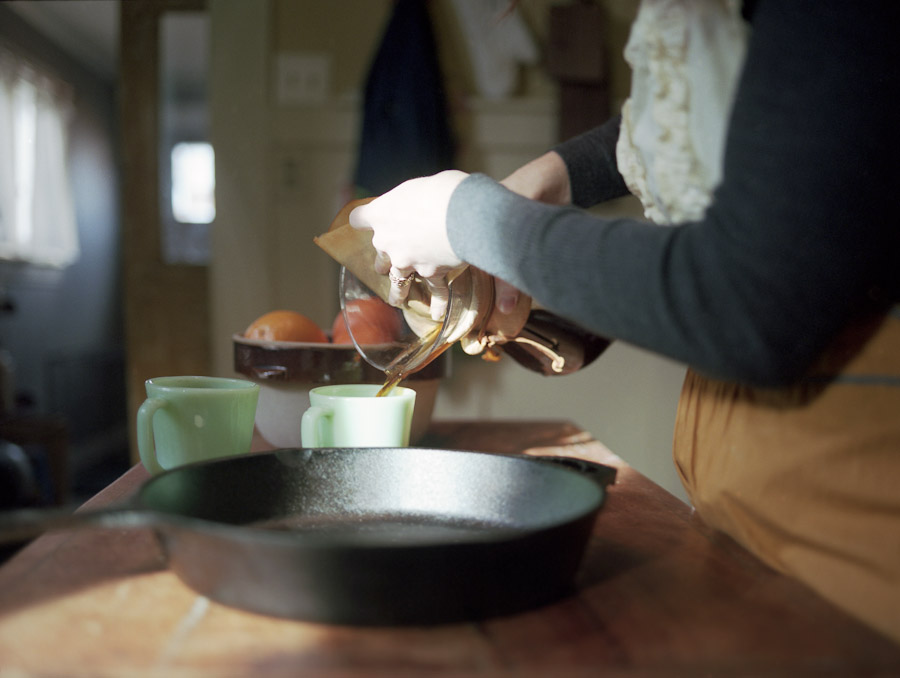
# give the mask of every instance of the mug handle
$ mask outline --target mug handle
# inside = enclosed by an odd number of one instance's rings
[[[321,423],[331,417],[332,413],[330,410],[317,406],[312,406],[303,413],[301,420],[301,443],[304,448],[315,447],[321,447]]]
[[[158,463],[156,454],[152,423],[154,414],[168,403],[164,400],[157,398],[147,398],[140,407],[137,414],[137,440],[140,458],[146,469],[153,475],[163,472],[163,467]]]

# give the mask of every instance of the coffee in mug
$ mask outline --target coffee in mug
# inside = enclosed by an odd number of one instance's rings
[[[309,394],[311,407],[304,412],[301,421],[301,439],[303,447],[404,447],[409,445],[410,428],[415,404],[415,391],[405,387],[395,387],[386,395],[378,395],[382,386],[369,384],[345,384],[324,386],[311,389]]]

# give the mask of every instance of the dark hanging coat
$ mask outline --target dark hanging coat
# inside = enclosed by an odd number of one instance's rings
[[[398,0],[396,4],[367,78],[358,162],[354,179],[357,191],[364,195],[380,195],[407,179],[431,174],[453,166],[454,142],[449,122],[446,98],[433,29],[425,0]]]

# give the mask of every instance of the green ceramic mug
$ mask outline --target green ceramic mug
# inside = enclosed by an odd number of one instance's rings
[[[140,407],[137,416],[137,441],[142,464],[153,474],[194,462],[246,453],[250,448],[260,386],[252,382],[239,379],[199,376],[169,376],[149,379],[145,383],[147,398]]]
[[[388,395],[377,397],[380,386],[367,384],[345,384],[324,386],[311,389],[309,393],[311,407],[304,412],[301,421],[301,440],[303,447],[408,447],[416,394],[414,390],[403,387],[395,387]]]

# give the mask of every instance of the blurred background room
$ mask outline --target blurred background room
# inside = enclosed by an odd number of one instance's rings
[[[269,309],[294,309],[328,328],[338,309],[337,264],[313,244],[343,204],[359,193],[381,192],[372,176],[388,181],[419,169],[391,166],[377,115],[402,119],[410,107],[444,111],[431,127],[401,126],[402,140],[386,144],[407,163],[409,155],[500,178],[559,141],[615,114],[628,94],[630,72],[621,55],[638,0],[519,0],[512,9],[508,0],[12,0],[0,3],[0,436],[0,477],[12,479],[0,492],[5,504],[70,503],[90,496],[136,461],[133,417],[144,396],[144,379],[169,374],[234,375],[231,337]],[[678,496],[684,496],[670,457],[671,435],[683,368],[618,341],[591,366],[565,378],[541,377],[508,360],[491,363],[459,353],[437,399],[434,418],[567,419],[578,424],[644,474]],[[639,203],[625,199],[603,210],[639,215]],[[393,94],[386,104],[376,102],[377,86]]]

